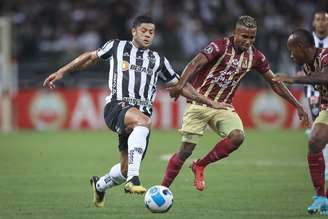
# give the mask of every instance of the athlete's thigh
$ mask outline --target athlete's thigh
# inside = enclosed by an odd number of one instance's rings
[[[124,124],[127,129],[131,129],[135,126],[137,125],[150,127],[151,123],[151,121],[150,117],[146,115],[138,109],[134,107],[132,107],[127,110],[124,117]]]
[[[113,131],[119,134],[123,133],[125,130],[124,118],[126,113],[132,106],[122,101],[121,101],[114,100],[106,104],[104,111],[104,119],[108,128],[109,128]]]
[[[243,131],[243,125],[241,120],[239,116],[234,110],[229,108],[230,109],[224,110],[226,109],[218,109],[216,114],[215,115],[209,122],[210,127],[218,134],[222,137],[226,137],[230,132],[237,129]]]
[[[193,104],[188,104],[185,112],[183,116],[182,125],[182,129],[181,127],[180,132],[185,133],[200,135],[203,135],[206,128],[207,124],[211,117],[212,115],[212,111],[211,113],[212,108],[207,107]]]
[[[315,119],[311,133],[311,137],[315,137],[317,140],[318,138],[321,140],[325,143],[328,143],[328,111],[326,110],[322,110],[321,112],[320,110],[319,116]]]

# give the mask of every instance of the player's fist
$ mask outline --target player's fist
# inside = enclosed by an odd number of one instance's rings
[[[179,82],[178,84],[172,87],[168,88],[170,96],[170,97],[176,99],[174,100],[178,99],[178,98],[182,92],[183,87]]]
[[[56,81],[61,79],[63,76],[63,75],[57,72],[55,73],[53,73],[48,76],[45,80],[43,84],[43,87],[47,87],[51,89],[54,89],[55,87],[55,83]]]
[[[298,114],[298,115],[300,119],[306,127],[309,127],[309,120],[308,115],[303,108],[304,107],[299,107],[297,108]]]

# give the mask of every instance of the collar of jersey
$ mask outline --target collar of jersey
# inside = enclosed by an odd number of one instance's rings
[[[148,49],[139,48],[134,45],[132,41],[128,41],[133,47],[139,50],[143,51],[147,51],[149,49],[147,48]]]

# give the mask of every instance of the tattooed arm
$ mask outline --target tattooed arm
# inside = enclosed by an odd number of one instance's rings
[[[222,103],[215,101],[213,101],[204,96],[200,94],[194,89],[190,83],[187,83],[183,88],[181,94],[188,99],[195,101],[199,103],[204,104],[210,107],[217,109],[227,109],[228,107],[232,108],[234,107],[230,104]],[[171,87],[169,90],[170,90],[171,93]]]

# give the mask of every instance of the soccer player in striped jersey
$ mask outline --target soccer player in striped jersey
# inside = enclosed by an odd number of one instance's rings
[[[324,176],[325,170],[325,163],[322,151],[325,146],[328,142],[328,49],[324,49],[316,48],[313,36],[309,31],[302,29],[297,29],[290,35],[287,42],[287,46],[294,62],[303,65],[303,70],[306,76],[295,76],[279,75],[274,77],[273,81],[292,83],[297,83],[310,84],[314,86],[316,90],[320,92],[320,112],[314,121],[309,142],[308,143],[308,153],[307,157],[310,175],[316,195],[312,204],[307,209],[310,214],[318,213],[319,212],[328,216],[328,202],[327,198],[328,190],[325,191],[325,180]]]
[[[121,154],[120,162],[113,166],[108,173],[101,177],[93,176],[90,180],[94,194],[94,203],[96,207],[104,207],[105,190],[125,182],[124,188],[125,192],[141,194],[147,190],[140,184],[139,173],[140,165],[145,154],[148,142],[151,124],[152,104],[154,100],[157,87],[158,80],[160,80],[168,86],[173,86],[178,82],[179,76],[172,68],[168,60],[157,52],[149,49],[155,36],[155,25],[151,17],[147,16],[139,16],[134,19],[132,30],[132,41],[118,40],[111,40],[98,50],[84,53],[49,76],[44,82],[44,86],[54,89],[56,81],[61,79],[64,75],[77,70],[84,69],[101,60],[107,61],[110,65],[108,82],[110,93],[105,100],[104,118],[107,125],[112,131],[118,133],[119,141],[119,150]],[[187,84],[183,89],[183,95],[194,100],[215,108],[225,108],[227,104],[221,104],[213,101],[197,93],[191,85]]]
[[[215,40],[209,43],[202,51],[198,53],[186,67],[183,72],[179,83],[171,91],[171,96],[176,98],[180,95],[182,88],[191,76],[194,76],[192,84],[200,93],[212,100],[231,104],[235,92],[241,80],[250,69],[256,70],[270,85],[273,90],[279,95],[297,108],[299,116],[307,123],[308,121],[307,115],[300,104],[283,84],[271,81],[274,75],[265,56],[253,46],[256,37],[257,27],[255,19],[249,16],[241,16],[238,20],[235,27],[234,36]],[[170,186],[173,181],[178,174],[184,162],[191,154],[208,125],[222,138],[206,156],[192,163],[191,168],[195,176],[194,183],[195,188],[201,191],[205,189],[204,170],[207,165],[229,156],[233,151],[237,150],[244,140],[244,134],[242,122],[238,115],[233,109],[227,110],[218,110],[202,105],[190,100],[183,117],[183,122],[181,130],[182,136],[182,144],[178,152],[169,159],[162,183],[165,186]]]

